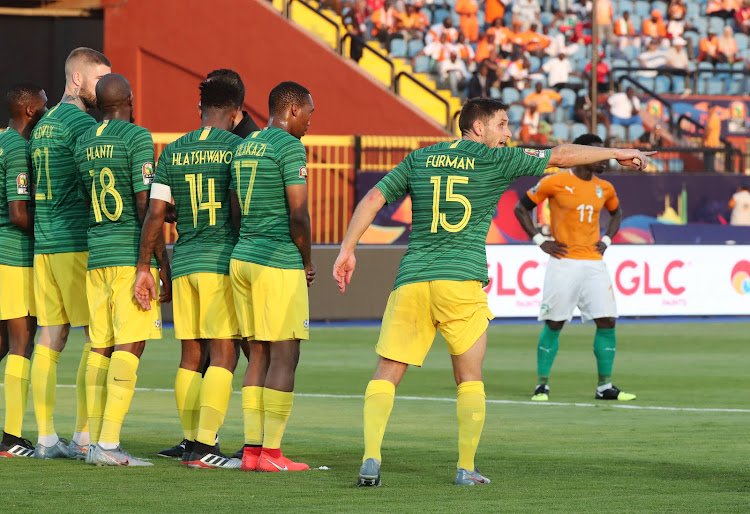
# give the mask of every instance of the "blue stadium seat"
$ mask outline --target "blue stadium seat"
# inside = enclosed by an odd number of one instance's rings
[[[744,76],[741,74],[732,74],[727,80],[725,84],[725,93],[728,95],[734,95],[747,94],[747,92],[741,91]]]
[[[523,106],[517,105],[511,105],[508,113],[510,122],[512,124],[516,124],[520,123],[522,117],[525,110]]]
[[[522,100],[526,98],[529,95],[533,93],[534,93],[534,89],[529,87],[529,88],[524,89],[521,93],[521,98]]]
[[[420,52],[424,48],[424,44],[421,40],[415,39],[411,39],[408,44],[408,58],[412,58]]]
[[[696,2],[688,2],[687,5],[686,17],[687,17],[693,21],[699,18],[701,12],[699,4]]]
[[[626,131],[624,126],[619,124],[611,124],[610,129],[610,137],[618,139],[620,141],[626,141]]]
[[[405,41],[400,38],[391,40],[390,47],[390,53],[392,57],[398,58],[402,58],[406,57],[407,52],[406,45]]]
[[[742,33],[739,33],[735,34],[735,39],[737,43],[739,51],[746,49],[750,46],[750,38],[746,35]]]
[[[552,131],[552,135],[557,138],[563,141],[569,141],[569,129],[566,123],[557,122],[553,124]]]
[[[545,11],[540,14],[540,16],[541,22],[543,26],[549,25],[551,24],[553,19],[554,19],[554,13]]]
[[[485,24],[485,10],[483,9],[479,9],[477,13],[478,26],[479,26],[481,32]]]
[[[564,88],[559,91],[562,98],[561,105],[565,107],[574,107],[576,99],[576,93],[573,89]]]
[[[667,161],[667,164],[669,172],[684,172],[684,160],[677,158],[672,158]]]
[[[685,78],[681,76],[676,76],[672,78],[672,92],[676,94],[682,94],[685,90]]]
[[[597,126],[596,134],[604,141],[606,141],[607,137],[607,128],[604,124],[600,123]]]
[[[665,159],[659,158],[651,158],[650,157],[651,163],[659,172],[663,172],[664,171],[666,167],[666,163]]]
[[[661,11],[663,19],[666,20],[668,19],[667,14],[667,5],[665,2],[661,1],[655,1],[651,3],[651,8],[654,9]]]
[[[566,123],[566,125],[570,118],[569,113],[569,108],[560,106],[553,112],[553,119],[555,122]]]
[[[649,17],[651,8],[649,2],[641,0],[635,1],[635,14],[642,17]]]
[[[709,23],[708,18],[702,16],[698,17],[691,21],[692,25],[696,30],[698,34],[702,35],[706,33],[708,29],[708,25]],[[684,38],[684,33],[683,36]]]
[[[725,25],[724,19],[719,17],[709,17],[709,24],[708,28],[714,32],[718,35],[722,35],[721,34]]]
[[[460,26],[460,18],[459,14],[452,10],[451,15],[453,22],[453,26],[457,28]]]
[[[531,71],[535,71],[539,69],[541,65],[541,61],[539,57],[534,56],[530,56],[529,58],[530,66]]]
[[[436,9],[433,14],[433,18],[432,23],[435,24],[439,24],[443,22],[445,18],[446,18],[452,15],[451,14],[448,10],[444,9]]]
[[[627,139],[631,142],[635,141],[643,135],[645,131],[644,127],[640,124],[636,124],[628,126],[627,135]]]
[[[505,87],[502,91],[502,101],[509,104],[515,102],[521,101],[521,96],[520,92],[516,89],[512,87]]]
[[[491,87],[490,90],[490,94],[491,98],[500,99],[501,97],[501,93],[499,89],[494,87]]]
[[[571,129],[571,141],[575,140],[578,137],[588,132],[586,125],[582,123],[574,123]]]
[[[428,23],[428,27],[432,25],[433,13],[434,12],[429,9],[422,9],[421,12],[426,16]]]
[[[672,83],[671,79],[669,77],[660,75],[656,77],[654,85],[654,91],[658,94],[662,94],[667,93],[670,91]]]
[[[725,80],[720,76],[713,76],[709,77],[707,85],[707,94],[712,95],[719,95],[724,94],[724,88]]]
[[[628,61],[632,61],[631,62],[635,60],[639,54],[639,52],[637,48],[633,46],[629,46],[625,47],[624,52],[626,56]]]
[[[430,73],[430,58],[424,55],[420,56],[416,57],[414,65],[414,73]]]

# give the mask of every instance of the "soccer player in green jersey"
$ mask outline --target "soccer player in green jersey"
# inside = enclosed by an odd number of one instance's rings
[[[35,182],[34,249],[34,288],[38,323],[41,328],[31,367],[31,385],[34,391],[33,400],[38,429],[38,443],[35,450],[35,458],[84,458],[89,442],[85,384],[86,365],[90,346],[88,339],[88,307],[85,292],[86,277],[88,213],[78,194],[78,175],[73,155],[77,139],[97,122],[86,112],[96,106],[95,88],[99,78],[110,72],[110,62],[102,53],[88,48],[77,48],[70,53],[65,64],[66,85],[62,101],[46,113],[33,131],[31,139],[31,155]],[[69,444],[57,436],[53,419],[55,402],[57,366],[60,352],[64,349],[71,327],[85,327],[87,339],[76,377],[77,410],[74,435]]]
[[[314,107],[312,97],[307,89],[295,82],[284,82],[274,87],[269,96],[269,121],[266,130],[254,132],[237,147],[234,154],[231,201],[241,215],[239,240],[232,254],[230,274],[241,335],[250,341],[250,361],[243,381],[242,398],[245,432],[242,469],[273,472],[307,470],[307,464],[293,462],[281,453],[280,444],[292,406],[295,370],[299,359],[300,341],[309,339],[309,309],[307,288],[314,282],[315,267],[311,259],[311,229],[307,204],[306,151],[300,139],[306,132]]]
[[[572,167],[614,158],[624,165],[644,169],[649,152],[563,144],[550,150],[531,150],[504,147],[510,136],[506,104],[493,99],[472,99],[463,106],[459,121],[462,139],[438,144],[414,151],[368,192],[356,209],[333,269],[333,275],[342,293],[350,282],[356,263],[353,249],[382,206],[392,203],[409,193],[412,200],[413,223],[408,249],[400,264],[394,288],[388,301],[376,350],[381,357],[373,378],[365,393],[364,422],[365,451],[357,486],[378,486],[381,482],[380,468],[382,439],[394,401],[395,389],[409,365],[421,366],[438,328],[445,337],[451,356],[457,387],[457,413],[459,429],[459,456],[455,484],[460,485],[486,484],[490,481],[475,469],[474,458],[485,419],[485,394],[481,370],[486,348],[486,329],[493,316],[487,305],[486,293],[482,289],[488,282],[485,243],[487,232],[501,195],[516,178],[525,175],[542,176],[546,167]]]
[[[161,339],[161,311],[158,303],[152,302],[151,311],[144,311],[132,296],[138,258],[141,224],[146,214],[149,192],[154,174],[154,147],[151,135],[147,130],[132,123],[133,97],[128,81],[119,74],[107,74],[96,85],[97,104],[104,116],[103,120],[79,137],[75,153],[80,180],[80,193],[89,206],[87,293],[89,310],[91,347],[86,372],[87,403],[91,443],[85,461],[99,465],[126,466],[151,466],[150,462],[138,459],[123,450],[120,444],[120,432],[136,386],[137,372],[146,339]],[[170,301],[169,265],[162,236],[156,249],[165,287],[160,301]],[[149,272],[155,277],[158,273],[153,262],[149,259]]]
[[[229,262],[237,237],[229,199],[233,150],[243,140],[230,132],[233,120],[241,110],[244,94],[236,83],[221,77],[215,77],[200,84],[202,127],[166,146],[159,159],[150,204],[141,239],[141,258],[134,293],[144,308],[149,308],[149,300],[155,294],[153,277],[147,273],[149,256],[153,251],[153,243],[162,231],[167,206],[174,196],[179,237],[174,247],[173,264],[174,311],[175,336],[182,341],[182,357],[175,381],[175,396],[186,442],[182,463],[194,468],[240,468],[240,461],[229,459],[215,448],[216,435],[225,418],[232,391],[232,380],[239,349],[239,329],[229,276]],[[210,365],[203,378],[201,374],[208,356]]]
[[[9,353],[4,376],[5,406],[5,420],[3,436],[0,445],[0,457],[33,457],[34,449],[29,441],[21,437],[24,412],[27,404],[30,369],[30,357],[37,326],[33,289],[33,212],[31,200],[31,167],[28,140],[32,130],[47,109],[47,99],[45,91],[41,87],[31,84],[20,84],[11,88],[7,95],[7,102],[10,116],[8,129],[0,133],[0,244],[4,250],[0,253],[0,320],[4,321],[9,332]]]

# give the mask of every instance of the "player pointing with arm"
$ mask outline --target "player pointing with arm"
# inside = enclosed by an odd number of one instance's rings
[[[10,116],[8,129],[0,133],[0,240],[3,250],[0,254],[0,318],[7,326],[9,333],[9,355],[6,365],[4,379],[5,401],[5,420],[3,436],[0,445],[0,457],[33,457],[34,450],[29,441],[21,437],[24,413],[27,405],[30,368],[30,357],[37,325],[33,288],[33,213],[31,193],[31,167],[28,140],[32,130],[46,110],[47,96],[41,87],[30,84],[20,84],[11,88],[7,95],[8,108]]]
[[[486,329],[492,316],[482,287],[488,283],[485,243],[487,233],[500,196],[517,177],[525,175],[541,176],[547,167],[584,165],[612,158],[637,169],[646,166],[646,154],[639,151],[564,145],[548,150],[528,150],[504,147],[511,134],[508,126],[507,105],[497,100],[473,98],[464,105],[458,122],[463,135],[461,140],[437,144],[411,153],[367,194],[357,207],[333,268],[333,275],[342,293],[350,282],[355,268],[354,248],[384,203],[393,203],[407,193],[411,195],[413,222],[408,249],[400,265],[394,289],[389,297],[376,350],[381,357],[373,378],[365,393],[364,421],[365,451],[357,486],[379,486],[382,437],[394,402],[395,390],[409,364],[421,366],[439,327],[447,342],[458,388],[459,456],[455,482],[458,486],[490,483],[475,468],[474,459],[485,418],[485,394],[482,379],[482,364],[486,347]]]
[[[602,161],[580,166],[544,178],[516,204],[515,214],[523,228],[542,249],[553,257],[548,263],[544,282],[543,297],[539,319],[546,322],[538,341],[538,382],[532,401],[549,401],[549,375],[559,347],[559,335],[565,322],[572,319],[574,309],[578,307],[584,322],[593,319],[597,327],[594,346],[599,376],[595,399],[630,401],[636,398],[633,394],[622,392],[612,384],[611,377],[616,345],[615,324],[617,313],[613,290],[607,269],[602,257],[620,227],[622,212],[613,186],[597,176],[605,170],[607,162]],[[536,230],[529,212],[548,197],[550,201],[551,230],[554,240],[548,241]],[[574,143],[594,147],[602,147],[602,140],[594,134],[584,134],[576,139]],[[599,238],[599,215],[603,208],[611,215],[604,237]]]

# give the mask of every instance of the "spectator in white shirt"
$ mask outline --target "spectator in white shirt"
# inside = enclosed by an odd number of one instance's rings
[[[611,123],[627,126],[633,125],[641,123],[640,113],[640,101],[635,95],[632,87],[627,87],[625,93],[622,92],[611,95],[607,101],[609,108]]]
[[[572,66],[568,58],[564,53],[560,53],[555,59],[549,59],[541,68],[547,75],[547,82],[549,87],[558,91],[563,88],[571,87],[569,80],[570,75],[575,75],[572,71]],[[580,88],[580,86],[578,86],[573,89]]]
[[[652,39],[648,44],[647,50],[639,55],[640,65],[645,68],[648,68],[652,70],[665,66],[667,63],[667,54],[659,47],[659,41],[655,39]],[[658,71],[639,71],[638,73],[641,77],[648,78],[656,77]]]
[[[730,218],[730,225],[746,226],[750,226],[750,191],[747,186],[742,184],[736,193],[734,193],[729,203],[729,208],[732,210]]]
[[[685,48],[686,46],[686,42],[682,37],[677,37],[672,40],[672,45],[668,50],[666,55],[667,61],[667,66],[673,68],[678,68],[684,70],[688,70],[689,57]]]
[[[425,55],[430,57],[430,68],[435,69],[439,63],[449,58],[450,54],[456,52],[456,49],[454,45],[448,42],[448,36],[447,32],[440,35],[439,40],[433,41],[424,47],[412,60],[412,65],[413,67],[416,59],[419,55]]]
[[[461,96],[466,86],[466,82],[469,77],[469,73],[463,60],[458,58],[458,54],[453,50],[448,59],[444,60],[438,64],[438,70],[442,87],[449,87],[454,96]]]
[[[525,24],[529,24],[540,21],[540,7],[539,0],[517,0],[514,4],[512,10],[514,21],[519,21]]]

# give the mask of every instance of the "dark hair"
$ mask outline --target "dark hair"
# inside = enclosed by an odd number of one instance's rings
[[[227,110],[241,107],[244,100],[244,93],[236,82],[223,76],[213,77],[199,84],[201,104],[201,110],[204,112],[210,109],[216,109]]]
[[[245,93],[246,92],[244,84],[240,76],[236,71],[229,69],[218,69],[210,72],[207,76],[207,80],[213,79],[219,77],[221,77],[231,82],[235,83],[240,90],[244,101]]]
[[[72,50],[65,62],[65,73],[68,78],[73,72],[77,71],[73,66],[77,64],[86,64],[105,65],[111,68],[111,63],[103,53],[93,49],[85,47],[80,47]]]
[[[299,84],[291,81],[285,81],[273,88],[269,95],[269,112],[272,116],[275,113],[280,113],[293,104],[304,105],[308,100],[310,93],[306,88]]]
[[[44,88],[32,83],[20,83],[12,86],[8,91],[6,95],[6,101],[8,110],[12,116],[19,114]]]
[[[589,133],[585,133],[577,137],[573,142],[573,144],[582,145],[587,145],[589,146],[595,144],[603,144],[602,139],[598,136],[594,134]]]
[[[460,112],[459,121],[459,129],[462,134],[471,130],[475,121],[479,120],[485,123],[498,111],[503,110],[508,110],[510,106],[497,99],[478,98],[474,98],[467,101]]]

